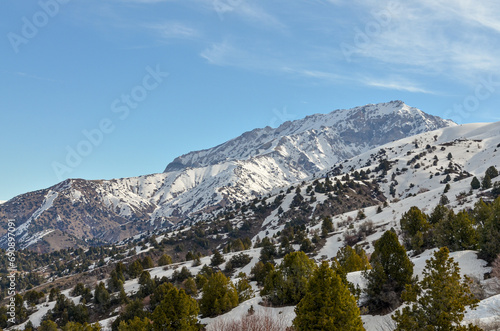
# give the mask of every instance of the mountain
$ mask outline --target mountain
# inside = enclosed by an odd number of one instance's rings
[[[483,231],[480,224],[486,218],[498,225],[493,216],[500,201],[500,179],[496,170],[500,162],[500,122],[494,123],[456,125],[425,132],[390,142],[340,162],[319,175],[245,202],[230,203],[214,212],[205,214],[206,220],[182,226],[139,235],[113,246],[63,250],[44,255],[27,252],[16,256],[19,273],[20,294],[27,298],[25,291],[33,289],[48,292],[53,288],[61,288],[61,294],[76,303],[81,302],[94,311],[89,322],[99,321],[105,330],[118,318],[133,318],[120,300],[111,300],[109,309],[96,309],[92,301],[82,301],[77,284],[83,283],[92,291],[101,281],[111,287],[118,273],[124,274],[123,290],[129,298],[142,300],[151,294],[144,290],[143,276],[139,271],[132,275],[133,264],[146,265],[151,278],[184,286],[187,276],[202,280],[214,264],[214,248],[223,255],[222,263],[213,270],[223,270],[235,285],[248,276],[253,292],[236,307],[221,315],[201,318],[200,322],[207,325],[207,330],[222,330],[222,326],[249,316],[249,310],[257,310],[253,316],[266,316],[281,323],[281,330],[291,325],[295,316],[295,306],[288,304],[275,307],[261,304],[269,298],[258,278],[267,286],[279,286],[261,279],[268,274],[259,265],[259,261],[272,259],[276,262],[276,269],[281,268],[279,262],[288,253],[301,250],[317,263],[338,257],[346,263],[346,249],[341,258],[337,253],[347,245],[363,249],[368,256],[374,252],[376,242],[387,230],[394,229],[407,248],[407,253],[413,264],[414,276],[422,279],[426,262],[440,246],[447,246],[460,269],[459,273],[473,279],[472,291],[479,298],[477,309],[468,306],[463,325],[471,323],[487,330],[498,330],[498,308],[500,300],[498,265],[488,264],[496,254],[487,261],[484,252],[492,249],[500,251],[500,244],[489,231]],[[361,291],[358,303],[362,308],[363,327],[368,331],[394,330],[393,311],[369,311],[366,305],[368,294]],[[401,225],[403,216],[415,207],[430,217],[430,222],[409,241]],[[57,200],[70,186],[86,192],[86,181],[72,180],[52,188],[53,193],[42,200],[45,212],[33,214],[35,223],[57,205]],[[48,300],[44,297],[31,307],[29,320],[37,327],[49,309],[62,311],[54,297]],[[359,269],[346,275],[348,281],[361,290],[367,288],[365,273]],[[487,173],[491,174],[492,187],[472,187],[473,176],[481,179]],[[53,228],[40,242],[60,238],[62,231]],[[166,267],[161,260],[166,253],[174,262]],[[143,300],[148,311],[155,310],[150,300]],[[118,287],[112,290],[111,298],[119,296]],[[192,297],[199,298],[205,294],[194,291]],[[397,300],[392,290],[387,297]]]
[[[275,129],[268,127],[247,132],[238,137],[211,149],[189,153],[177,158],[165,168],[165,172],[137,177],[108,180],[69,179],[49,188],[20,195],[0,205],[0,221],[4,235],[0,241],[5,243],[6,224],[8,219],[15,219],[17,226],[16,233],[20,247],[27,247],[43,241],[47,247],[38,248],[42,250],[50,249],[55,245],[70,246],[91,244],[96,241],[115,242],[143,232],[170,226],[186,220],[198,220],[210,217],[213,211],[235,202],[245,201],[277,191],[292,184],[323,175],[340,162],[366,152],[385,143],[441,128],[456,126],[453,122],[429,115],[400,101],[392,102],[334,111],[328,114],[316,114],[297,121],[287,122]]]

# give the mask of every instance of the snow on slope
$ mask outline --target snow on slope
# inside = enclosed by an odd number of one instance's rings
[[[63,222],[80,222],[72,228],[87,229],[70,233],[78,237],[96,237],[107,240],[120,240],[121,226],[126,224],[128,230],[141,222],[149,222],[150,228],[166,227],[188,218],[198,217],[197,212],[238,201],[245,201],[310,178],[319,173],[323,173],[340,161],[370,150],[375,147],[388,142],[442,127],[455,126],[452,122],[426,114],[399,101],[346,109],[337,110],[329,114],[316,114],[297,121],[284,123],[276,129],[266,128],[253,130],[214,148],[187,154],[178,158],[168,166],[165,173],[147,175],[138,177],[95,181],[67,180],[49,189],[56,194],[31,215],[24,215],[19,234],[30,231],[32,221],[47,211],[45,218],[61,218]],[[75,211],[75,216],[49,210],[51,201],[61,210],[67,209]],[[87,210],[99,210],[98,215],[88,215]],[[96,231],[97,224],[106,224]],[[6,203],[0,206],[8,209],[10,205]],[[16,205],[12,203],[13,211]]]

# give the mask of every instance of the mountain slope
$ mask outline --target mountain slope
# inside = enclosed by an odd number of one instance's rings
[[[0,223],[6,224],[7,219],[15,219],[18,225],[17,233],[22,246],[32,245],[51,229],[62,230],[74,243],[77,239],[88,240],[100,240],[114,242],[141,232],[169,226],[185,219],[204,219],[213,210],[234,202],[248,200],[318,175],[330,169],[339,162],[391,141],[444,127],[455,126],[453,122],[429,115],[400,101],[369,105],[346,110],[337,110],[328,114],[316,114],[294,122],[286,122],[276,129],[268,127],[251,131],[212,149],[190,153],[175,159],[166,169],[164,173],[121,179],[88,181],[79,179],[67,180],[50,188],[22,195],[0,205]]]

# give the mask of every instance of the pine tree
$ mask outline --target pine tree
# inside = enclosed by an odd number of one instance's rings
[[[406,288],[403,296],[405,301],[412,304],[403,308],[402,312],[397,311],[393,318],[397,322],[397,331],[434,330],[479,330],[481,329],[470,325],[468,327],[460,326],[460,322],[463,320],[465,312],[467,306],[475,307],[477,302],[470,290],[469,285],[470,280],[466,278],[462,280],[459,271],[458,263],[449,257],[449,251],[445,246],[438,251],[436,251],[433,257],[427,261],[423,274],[423,280],[414,286],[410,285]]]
[[[428,241],[428,236],[427,232],[430,230],[430,225],[425,214],[417,207],[413,205],[410,210],[403,215],[400,221],[401,229],[403,233],[403,241],[406,248],[414,250],[418,253],[429,244]]]
[[[351,272],[371,269],[368,259],[365,252],[362,247],[358,246],[353,247],[347,245],[337,251],[336,259],[340,268],[342,268],[344,273],[349,273]]]
[[[129,274],[131,278],[136,278],[140,276],[143,270],[143,267],[140,261],[141,260],[136,260],[130,264],[129,265],[128,270],[128,274]]]
[[[482,189],[484,190],[488,189],[492,187],[492,183],[491,178],[488,174],[486,174],[483,179],[482,182]]]
[[[96,286],[94,294],[94,301],[98,306],[106,308],[109,306],[110,300],[110,295],[105,286],[103,282],[101,282]]]
[[[118,329],[118,331],[135,331],[139,330],[144,331],[151,331],[152,329],[152,321],[145,317],[142,319],[138,317],[134,317],[134,319],[127,322],[123,321],[120,322]]]
[[[69,322],[61,329],[64,331],[100,331],[101,327],[99,323],[90,324],[86,323],[82,324],[75,322]]]
[[[168,265],[172,263],[172,259],[169,255],[165,254],[163,254],[160,258],[158,262],[159,267],[160,266],[163,266]]]
[[[304,252],[299,251],[287,254],[283,259],[278,270],[273,271],[268,274],[264,282],[264,287],[261,294],[268,296],[266,297],[275,305],[295,305],[302,299],[306,292],[307,282],[312,273],[316,267],[316,265],[313,260],[309,259]]]
[[[367,304],[371,311],[378,311],[397,308],[401,301],[401,294],[407,284],[412,284],[413,268],[413,264],[408,257],[404,248],[399,242],[396,234],[391,230],[385,232],[379,240],[375,244],[375,249],[370,261],[372,269],[364,274],[367,281],[367,286],[365,290],[368,297]]]
[[[200,311],[203,316],[210,317],[217,316],[230,310],[238,305],[238,294],[235,287],[230,280],[219,271],[208,278],[208,282],[204,285],[202,297],[200,300]]]
[[[471,182],[471,188],[474,190],[478,189],[482,186],[481,185],[477,177],[473,177],[472,181]]]
[[[315,270],[308,284],[306,294],[295,309],[296,317],[292,322],[297,331],[306,330],[329,330],[333,331],[338,330],[364,330],[359,309],[356,304],[356,300],[347,288],[338,275],[329,267],[327,262],[323,261],[319,268]]]
[[[40,327],[36,330],[41,331],[58,331],[57,324],[51,320],[44,320],[40,325]]]
[[[479,256],[489,262],[492,262],[500,252],[500,198],[496,198],[490,207],[481,201],[477,203],[474,209],[474,213],[476,217],[476,222],[480,224],[479,233],[480,231],[480,252]]]
[[[333,223],[331,217],[324,217],[322,223],[321,228],[322,232],[322,237],[326,237],[328,234],[329,233],[333,231]]]
[[[453,211],[450,211],[447,216],[443,219],[435,226],[434,233],[435,243],[440,247],[447,246],[452,251],[475,249],[477,248],[478,240],[477,233],[467,212],[463,211],[455,215]]]
[[[245,301],[253,297],[254,293],[251,285],[246,277],[241,277],[238,281],[235,286],[238,294],[238,300],[240,303]]]
[[[213,266],[217,266],[223,263],[225,260],[223,256],[218,250],[214,250],[213,253],[213,255],[211,259],[211,265]]]
[[[199,328],[197,316],[199,312],[199,306],[195,299],[186,294],[184,290],[179,290],[173,286],[168,289],[161,302],[154,310],[152,314],[153,326],[153,331],[172,331],[176,330],[183,331],[192,331],[199,330]]]
[[[149,269],[154,267],[154,264],[152,258],[149,256],[145,256],[141,263],[144,270],[145,269]]]
[[[496,178],[499,174],[498,170],[493,166],[491,166],[486,170],[485,175],[486,177],[486,175],[490,177],[490,179]]]

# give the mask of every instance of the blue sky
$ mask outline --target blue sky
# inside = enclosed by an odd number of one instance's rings
[[[498,121],[500,94],[500,5],[497,1],[435,0],[408,1],[342,0],[319,1],[235,0],[3,0],[0,4],[0,147],[0,201],[25,192],[48,187],[66,178],[107,179],[161,172],[175,157],[193,150],[209,148],[257,127],[276,126],[284,121],[298,119],[310,114],[399,99],[428,113],[452,119],[459,123]]]

